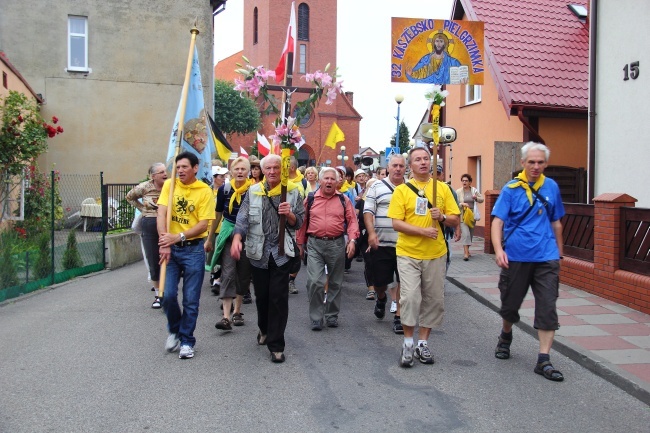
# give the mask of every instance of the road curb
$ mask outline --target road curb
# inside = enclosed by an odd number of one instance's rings
[[[560,336],[554,338],[553,349],[569,358],[637,399],[650,406],[650,388],[636,382],[632,375],[594,354],[576,346],[566,339]],[[447,276],[447,280],[467,293],[481,303],[498,313],[499,307],[484,296],[478,291],[462,283],[456,278]],[[537,339],[537,331],[533,326],[521,320],[516,326]]]

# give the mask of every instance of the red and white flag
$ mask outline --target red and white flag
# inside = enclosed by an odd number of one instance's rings
[[[259,134],[259,132],[258,131],[257,136],[258,153],[263,156],[267,156],[269,154],[270,146],[269,142],[265,136]]]
[[[244,148],[240,146],[240,155],[247,158],[249,157],[249,155]]]
[[[283,50],[278,65],[275,70],[276,78],[276,83],[284,83],[288,53],[294,53],[292,67],[292,71],[295,63],[295,55],[296,33],[295,2],[291,2],[291,8],[290,21]]]

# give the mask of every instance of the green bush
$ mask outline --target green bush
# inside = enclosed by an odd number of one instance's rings
[[[50,238],[48,233],[42,233],[38,238],[38,248],[39,254],[35,266],[35,274],[39,279],[49,277],[52,271]]]
[[[76,231],[72,230],[69,234],[67,240],[67,244],[66,249],[63,256],[63,268],[67,270],[82,267],[83,265],[77,245],[76,235]]]
[[[0,262],[0,289],[17,285],[18,281],[17,272],[12,255],[12,249],[8,243],[8,236],[2,236],[2,242],[0,242],[0,246],[2,250]]]

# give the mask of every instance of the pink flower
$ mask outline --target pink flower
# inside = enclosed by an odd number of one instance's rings
[[[331,105],[336,98],[337,94],[336,90],[334,87],[330,87],[327,91],[326,95],[327,99],[325,103],[327,104],[325,105]]]
[[[255,72],[255,76],[262,80],[265,84],[267,83],[270,78],[276,79],[275,71],[269,70],[271,71],[267,71],[263,66],[259,66]]]

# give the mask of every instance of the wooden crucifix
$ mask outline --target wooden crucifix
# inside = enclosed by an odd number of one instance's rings
[[[293,52],[288,52],[286,58],[287,60],[286,71],[282,85],[267,85],[268,90],[277,91],[281,91],[282,95],[283,117],[282,121],[285,126],[288,118],[291,114],[291,95],[296,92],[301,93],[314,93],[315,89],[313,88],[296,87],[292,86],[293,62]],[[281,149],[282,154],[281,171],[281,202],[286,202],[286,197],[290,163],[290,148],[285,149]],[[280,215],[279,226],[278,255],[285,255],[284,245],[286,222],[286,215]]]

